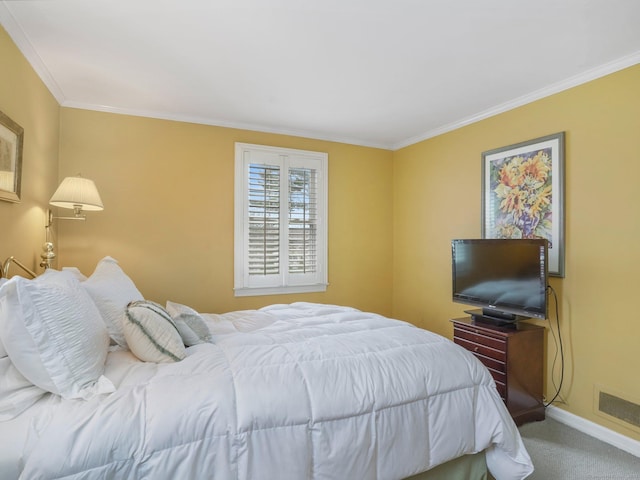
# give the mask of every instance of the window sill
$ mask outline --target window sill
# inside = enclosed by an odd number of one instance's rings
[[[248,288],[238,288],[234,289],[234,293],[235,297],[254,296],[270,295],[303,293],[320,292],[325,292],[328,285],[324,283],[322,284],[292,286]]]

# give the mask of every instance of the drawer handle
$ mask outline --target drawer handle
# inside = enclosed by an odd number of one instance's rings
[[[478,352],[479,348],[477,345],[474,349],[474,352]]]

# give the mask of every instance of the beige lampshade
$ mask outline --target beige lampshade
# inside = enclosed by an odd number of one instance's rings
[[[51,198],[49,203],[53,206],[65,208],[74,209],[80,206],[82,210],[91,211],[99,211],[104,209],[103,204],[94,182],[86,178],[75,176],[77,177],[66,177],[59,186]]]

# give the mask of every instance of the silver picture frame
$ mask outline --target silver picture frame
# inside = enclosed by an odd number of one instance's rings
[[[22,161],[24,133],[23,128],[2,112],[0,112],[0,200],[12,202],[20,202],[21,198],[21,183]]]
[[[482,238],[546,238],[549,243],[549,276],[565,277],[565,221],[564,214],[565,132],[560,132],[531,140],[482,152]]]

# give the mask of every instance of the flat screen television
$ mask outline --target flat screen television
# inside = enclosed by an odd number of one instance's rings
[[[526,318],[547,319],[548,245],[545,239],[454,239],[452,243],[452,298],[454,302],[480,307],[479,310],[466,311],[476,320],[487,321],[494,323],[513,323]]]

